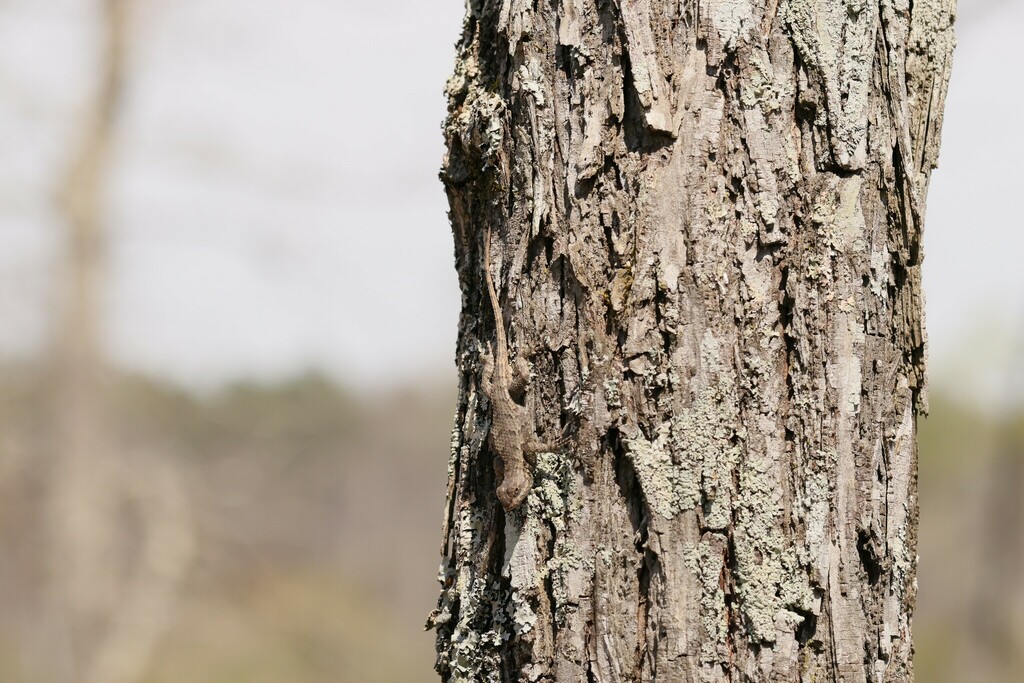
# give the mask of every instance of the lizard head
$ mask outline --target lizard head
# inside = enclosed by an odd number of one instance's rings
[[[524,468],[516,472],[514,477],[506,473],[496,491],[498,498],[506,512],[510,512],[521,505],[531,490],[533,483],[529,471]]]

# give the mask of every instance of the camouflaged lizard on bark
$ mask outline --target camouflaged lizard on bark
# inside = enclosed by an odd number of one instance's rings
[[[536,438],[532,416],[527,408],[516,401],[513,396],[522,397],[529,377],[529,367],[522,355],[518,356],[515,368],[510,364],[504,321],[497,293],[490,270],[491,265],[490,254],[491,230],[489,226],[485,233],[484,275],[495,323],[495,350],[483,354],[483,368],[482,387],[491,404],[491,423],[488,435],[489,446],[496,456],[495,469],[499,484],[495,493],[506,511],[513,511],[525,500],[533,485],[533,478],[528,459],[532,460],[537,453],[551,450]]]

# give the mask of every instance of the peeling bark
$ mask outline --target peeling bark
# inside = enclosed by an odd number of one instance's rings
[[[493,0],[470,1],[449,96],[444,168],[463,304],[457,353],[461,389],[453,434],[438,605],[429,622],[437,631],[437,671],[450,681],[912,681],[911,617],[915,594],[917,499],[916,417],[926,409],[920,242],[929,172],[935,166],[953,40],[954,1],[736,0],[678,3],[659,0]],[[523,400],[544,442],[568,435],[568,446],[536,458],[533,489],[523,506],[506,515],[495,495],[494,454],[486,446],[491,408],[481,388],[482,356],[496,337],[496,325],[505,325],[511,361],[533,369]],[[491,229],[491,265],[504,319],[494,320],[484,286],[484,236]]]

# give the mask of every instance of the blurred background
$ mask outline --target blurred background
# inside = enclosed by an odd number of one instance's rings
[[[435,578],[455,387],[453,355],[459,298],[439,169],[443,96],[464,11],[462,0],[374,2],[299,0],[0,0],[0,680],[4,683],[357,683],[433,681],[433,636],[421,627],[437,596]],[[921,423],[921,517],[917,664],[921,683],[1022,680],[1024,673],[1024,267],[1024,231],[1014,198],[1020,190],[1022,91],[1005,72],[1017,72],[1024,7],[1010,0],[962,0],[941,159],[929,196],[925,270],[932,381],[932,416]]]

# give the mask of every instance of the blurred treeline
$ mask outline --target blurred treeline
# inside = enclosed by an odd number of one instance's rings
[[[931,391],[931,416],[920,420],[920,463],[919,486],[921,510],[919,536],[918,607],[914,622],[918,679],[922,683],[948,683],[972,681],[998,683],[1024,680],[1024,441],[1024,415],[1018,403],[1008,403],[997,410],[961,400],[949,382]]]
[[[110,371],[102,379],[106,403],[101,410],[109,447],[121,453],[127,472],[103,483],[106,533],[91,533],[114,598],[73,641],[75,614],[59,599],[50,560],[52,533],[47,502],[56,455],[54,430],[58,381],[45,369],[7,367],[0,376],[0,654],[0,682],[23,683],[69,680],[69,672],[87,669],[94,658],[146,658],[137,681],[212,683],[239,681],[256,683],[432,681],[432,636],[421,627],[436,597],[435,579],[453,396],[450,387],[354,397],[314,373],[275,385],[238,384],[206,396],[196,396],[154,380]],[[170,576],[150,578],[149,591],[171,592],[168,600],[155,601],[130,589],[146,562],[140,539],[156,524],[173,526],[191,550]],[[153,521],[148,507],[157,498],[145,483],[160,468],[173,470],[181,499],[175,519]],[[128,617],[132,629],[159,631],[151,644],[124,637],[116,642],[108,637]],[[144,650],[105,653],[108,647]]]

